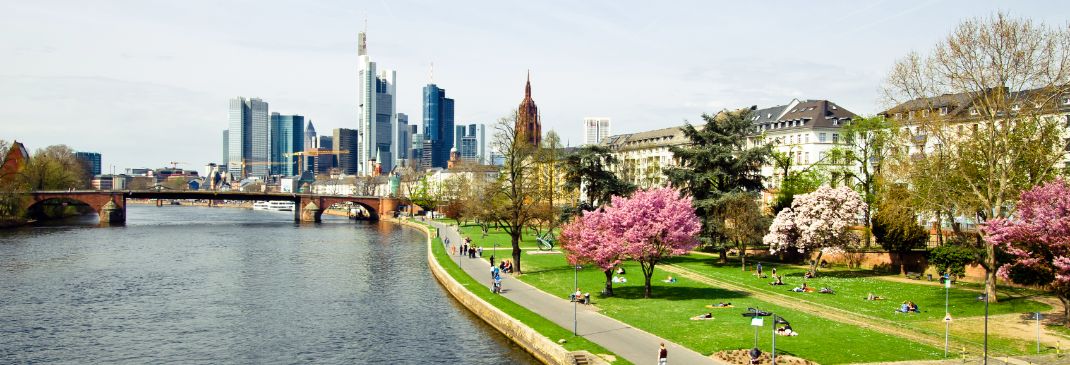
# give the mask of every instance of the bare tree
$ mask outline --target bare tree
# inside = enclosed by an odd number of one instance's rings
[[[511,238],[513,264],[515,272],[522,273],[520,243],[523,231],[537,215],[533,207],[540,203],[542,198],[537,183],[536,166],[538,162],[536,157],[540,147],[531,143],[523,133],[519,133],[515,128],[516,115],[499,119],[496,128],[496,132],[493,142],[493,149],[505,158],[494,198],[500,204],[494,210],[496,220]]]
[[[919,153],[941,152],[946,171],[939,187],[945,189],[959,211],[973,213],[981,225],[989,219],[1008,216],[1012,211],[1014,202],[1022,191],[1051,178],[1057,170],[1056,164],[1062,157],[1059,122],[1053,114],[1070,86],[1070,31],[1009,17],[1001,13],[985,19],[964,20],[945,40],[938,43],[928,55],[911,54],[896,63],[887,80],[885,92],[888,99],[898,105],[888,112],[907,122],[907,132],[920,146]],[[985,245],[986,255],[982,263],[987,275],[986,293],[991,300],[996,300],[996,262],[994,245]]]

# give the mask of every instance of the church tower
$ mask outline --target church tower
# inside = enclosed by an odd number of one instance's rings
[[[517,112],[515,130],[518,135],[524,140],[529,142],[536,146],[541,145],[541,124],[537,106],[531,97],[530,71],[529,70],[525,90],[525,96],[520,105]]]

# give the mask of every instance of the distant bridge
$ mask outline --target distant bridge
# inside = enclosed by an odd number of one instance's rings
[[[177,191],[159,190],[113,191],[75,190],[73,191],[39,191],[25,194],[31,197],[23,208],[27,211],[35,206],[49,201],[64,200],[72,200],[86,204],[99,214],[101,223],[110,224],[124,224],[126,217],[126,199],[157,199],[174,200],[181,199],[204,200],[271,201],[290,201],[295,203],[294,218],[295,222],[320,222],[323,211],[334,204],[351,202],[368,210],[370,220],[378,220],[381,213],[389,213],[397,210],[399,203],[397,198],[364,196],[345,196],[279,193],[220,192],[212,191]]]

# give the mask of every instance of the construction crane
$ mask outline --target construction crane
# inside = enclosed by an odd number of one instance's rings
[[[172,169],[177,169],[177,165],[180,164],[189,164],[185,162],[173,161],[168,162],[171,164]]]

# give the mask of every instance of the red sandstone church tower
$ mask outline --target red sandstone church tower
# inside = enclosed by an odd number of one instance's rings
[[[531,96],[530,71],[529,71],[525,88],[525,96],[520,105],[517,112],[515,130],[519,137],[537,146],[541,144],[541,129],[540,118],[537,107]]]

